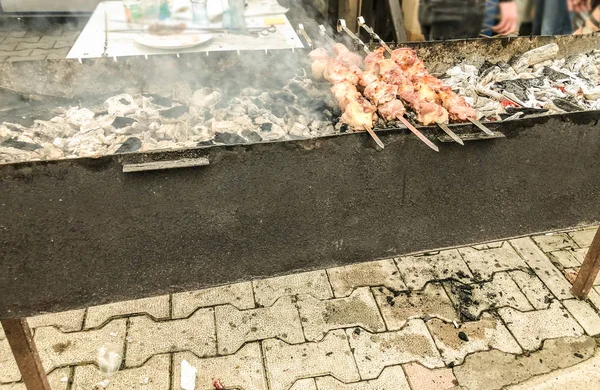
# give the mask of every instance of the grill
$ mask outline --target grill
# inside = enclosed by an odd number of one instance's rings
[[[103,103],[110,98],[117,116],[105,125],[125,129],[117,142],[76,155],[29,157],[40,149],[36,143],[5,137],[3,147],[20,151],[16,158],[0,163],[0,248],[0,318],[22,317],[42,311],[52,311],[319,268],[423,250],[514,236],[600,220],[600,194],[595,184],[600,178],[597,157],[600,150],[599,111],[585,111],[531,116],[485,124],[495,135],[487,136],[471,123],[450,126],[462,139],[478,141],[457,145],[437,127],[418,127],[421,132],[440,145],[440,153],[433,153],[405,128],[397,126],[379,128],[377,134],[386,147],[380,151],[366,133],[345,131],[337,122],[339,115],[331,105],[326,85],[317,85],[309,96],[302,87],[309,64],[306,50],[290,52],[204,54],[76,61],[55,61],[5,64],[0,73],[0,85],[27,99],[27,104],[3,113],[5,125],[11,132],[22,132],[37,120],[54,127],[57,114],[72,128],[73,122],[84,127],[87,113],[68,109],[72,105],[101,116],[109,109]],[[501,61],[548,43],[557,43],[562,58],[594,50],[600,38],[588,36],[474,40],[408,44],[425,60],[430,72],[442,74],[462,60],[475,66]],[[201,88],[210,88],[196,97],[209,99],[216,89],[225,96],[252,102],[265,118],[257,132],[248,123],[225,117],[205,129],[188,117],[207,115],[200,104],[184,104],[176,100]],[[122,111],[133,105],[159,112],[161,125],[152,132],[167,134],[154,144],[137,135],[131,115]],[[152,125],[139,114],[134,120],[146,129]],[[317,32],[308,31],[316,46],[321,43]],[[282,127],[281,137],[268,139],[267,133],[276,133]],[[242,111],[236,117],[248,116],[248,102]],[[261,97],[268,100],[261,108],[255,100]],[[187,114],[187,127],[179,124]],[[290,119],[303,126],[289,126]],[[561,211],[549,216],[549,209]]]

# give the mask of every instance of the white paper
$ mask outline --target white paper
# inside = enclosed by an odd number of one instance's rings
[[[189,364],[185,359],[181,363],[181,388],[184,390],[195,390],[196,376],[197,369]]]

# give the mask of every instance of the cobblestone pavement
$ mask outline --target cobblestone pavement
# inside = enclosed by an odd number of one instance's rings
[[[34,60],[58,59],[65,58],[85,25],[85,20],[73,18],[61,23],[47,22],[43,19],[31,18],[25,21],[14,18],[0,18],[0,63]]]
[[[29,318],[41,357],[54,390],[91,390],[104,379],[94,364],[99,346],[111,344],[125,356],[120,371],[110,378],[108,389],[176,390],[181,388],[181,365],[184,360],[197,369],[196,390],[214,389],[213,380],[218,379],[229,389],[256,390],[318,390],[571,389],[600,389],[600,350],[597,345],[600,333],[600,277],[586,302],[574,299],[569,290],[597,227],[591,227],[388,259],[225,286]],[[0,332],[0,390],[24,389],[5,337]]]

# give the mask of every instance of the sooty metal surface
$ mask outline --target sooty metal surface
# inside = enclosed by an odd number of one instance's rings
[[[508,138],[502,139],[443,145],[440,153],[431,152],[418,139],[400,130],[379,133],[387,148],[377,152],[367,134],[359,133],[311,140],[207,148],[180,152],[127,155],[0,166],[0,318],[28,315],[114,301],[369,260],[426,249],[478,242],[600,220],[600,188],[598,111],[489,125],[493,131],[501,129]],[[208,156],[209,166],[123,174],[123,164]]]

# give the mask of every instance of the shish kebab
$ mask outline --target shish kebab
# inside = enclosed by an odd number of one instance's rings
[[[434,121],[428,124],[434,123],[447,134],[456,142],[464,146],[464,142],[447,126],[448,120],[444,113],[444,108],[436,107],[431,103],[435,102],[430,102],[427,104],[419,104],[418,106],[411,104],[413,109],[418,113],[422,111],[438,111],[438,118]],[[338,20],[337,29],[339,33],[343,31],[353,39],[356,43],[362,47],[369,56],[370,52],[366,44],[364,44],[360,38],[347,28],[344,18]],[[373,38],[377,39],[381,46],[390,53],[392,53],[392,51],[375,32],[365,24],[363,19],[359,16],[358,21],[359,26],[366,30]],[[388,75],[386,82],[395,83],[401,87],[405,87],[410,88],[410,82],[405,83],[410,80],[399,80],[399,76]],[[394,66],[394,64],[390,62],[386,68],[390,71]],[[381,56],[378,55],[373,58],[376,60],[385,59]],[[403,81],[403,84],[397,84],[396,81]],[[402,120],[403,124],[409,122]],[[431,112],[427,115],[431,117]],[[412,102],[406,101],[410,104]]]
[[[439,151],[438,147],[416,129],[403,117],[405,110],[403,103],[397,98],[398,92],[398,86],[384,82],[376,75],[376,80],[372,80],[369,74],[360,70],[358,66],[363,63],[362,57],[350,51],[343,44],[337,43],[332,45],[333,59],[328,54],[324,49],[317,49],[312,51],[309,56],[313,61],[312,67],[313,75],[316,79],[324,78],[333,84],[331,90],[343,113],[341,121],[355,130],[366,130],[372,133],[373,123],[377,118],[377,112],[385,121],[400,120],[414,133],[433,150]],[[364,87],[363,94],[358,91],[358,87]]]

